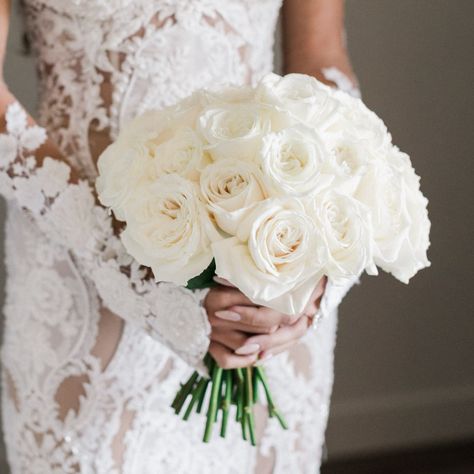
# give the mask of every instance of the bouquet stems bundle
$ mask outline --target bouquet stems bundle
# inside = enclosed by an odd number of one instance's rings
[[[226,437],[227,429],[231,406],[236,406],[236,420],[241,426],[243,439],[256,446],[255,423],[253,408],[255,404],[259,402],[260,391],[262,387],[266,398],[269,418],[275,417],[283,429],[289,429],[286,422],[274,403],[264,370],[261,366],[232,369],[222,369],[208,353],[204,361],[212,378],[202,377],[195,371],[181,387],[171,405],[177,415],[184,411],[183,419],[188,420],[193,411],[201,413],[203,409],[207,391],[210,395],[208,400],[206,415],[207,419],[203,439],[206,443],[210,441],[214,425],[218,420],[221,411],[220,437]]]

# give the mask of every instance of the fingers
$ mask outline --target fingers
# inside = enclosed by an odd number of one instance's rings
[[[293,347],[297,343],[294,341],[275,347],[270,350],[262,352],[259,355],[259,360],[258,360],[256,365],[258,365],[271,358],[286,351],[287,351]]]
[[[212,340],[209,347],[209,351],[214,359],[220,367],[224,369],[228,369],[248,367],[252,365],[257,361],[258,357],[258,352],[250,355],[238,355],[233,352],[220,343]]]
[[[249,337],[244,332],[225,329],[213,328],[211,336],[211,344],[209,350],[219,366],[226,369],[230,368],[245,367],[251,366],[260,359],[262,360],[287,350],[295,345],[306,332],[311,323],[311,318],[303,316],[292,325],[282,327],[272,334],[266,335],[257,335]]]
[[[220,309],[224,309],[234,305],[254,305],[251,300],[238,290],[234,288],[222,286],[212,287],[211,289],[206,297],[205,304],[208,312],[212,311],[212,313]]]
[[[220,329],[218,328],[213,328],[211,335],[211,341],[218,342],[223,345],[230,350],[234,351],[245,344],[249,336],[240,331]]]
[[[246,306],[235,305],[228,308],[231,312],[237,313],[240,317],[239,322],[246,325],[257,327],[265,327],[278,326],[284,324],[293,324],[301,315],[287,315],[266,307]]]
[[[245,332],[243,333],[260,334],[269,334],[277,330],[278,326],[253,326],[239,322],[235,322],[220,318],[221,317],[213,316],[208,316],[209,321],[212,327],[224,330],[224,329]],[[220,313],[216,312],[215,314]]]
[[[282,346],[291,345],[297,342],[306,332],[311,323],[311,318],[304,316],[292,325],[288,326],[284,326],[280,328],[272,334],[266,335],[257,335],[246,339],[244,346],[236,349],[236,353],[239,354],[247,353],[257,345],[260,353],[275,353],[276,349]]]

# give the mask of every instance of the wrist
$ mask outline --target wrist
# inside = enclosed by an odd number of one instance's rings
[[[300,73],[312,76],[322,82],[332,86],[337,86],[337,84],[332,80],[326,77],[324,71],[330,69],[336,69],[349,79],[355,87],[358,83],[357,78],[352,68],[347,52],[344,50],[339,50],[331,53],[325,53],[324,55],[308,57],[306,54],[298,60],[296,56],[292,62],[289,58],[285,66],[285,73]]]

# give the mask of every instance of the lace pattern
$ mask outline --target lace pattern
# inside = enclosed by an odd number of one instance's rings
[[[203,421],[198,415],[184,423],[168,408],[178,386],[207,351],[209,327],[201,303],[206,292],[193,292],[168,284],[157,285],[143,278],[143,270],[129,258],[112,229],[108,212],[96,204],[89,182],[69,183],[69,166],[46,158],[39,169],[32,154],[45,137],[45,129],[78,172],[92,183],[96,177],[95,160],[132,115],[177,101],[197,88],[223,82],[252,83],[271,69],[273,32],[281,0],[57,0],[25,0],[28,30],[37,53],[41,95],[40,122],[44,128],[27,128],[21,109],[14,105],[7,116],[8,134],[0,136],[0,191],[9,201],[6,250],[8,272],[5,334],[2,352],[3,419],[9,462],[13,473],[58,474],[155,474],[159,472],[194,473],[314,473],[319,467],[332,383],[332,362],[337,318],[334,310],[347,288],[335,288],[329,283],[323,298],[320,322],[295,348],[267,363],[271,383],[292,429],[283,433],[274,421],[266,419],[262,408],[258,424],[260,443],[256,450],[242,442],[236,425],[226,441],[216,436],[208,446],[201,443]]]
[[[188,95],[198,88],[211,85],[217,77],[220,83],[239,83],[252,82],[271,69],[273,37],[272,36],[280,1],[270,0],[249,1],[231,0],[224,2],[217,0],[136,0],[101,1],[97,0],[28,0],[26,13],[32,42],[38,52],[41,99],[40,113],[41,121],[66,156],[71,157],[72,164],[83,170],[90,179],[96,176],[94,161],[126,121],[148,109],[172,104]]]
[[[38,226],[50,240],[67,249],[75,260],[82,273],[89,276],[105,306],[129,321],[135,322],[160,341],[164,340],[189,363],[201,368],[201,362],[207,350],[210,328],[205,311],[201,303],[207,291],[203,290],[195,292],[167,283],[158,284],[145,278],[144,270],[127,254],[118,237],[114,235],[110,216],[105,209],[95,203],[93,191],[86,182],[82,181],[77,184],[69,184],[70,169],[66,164],[47,157],[38,169],[32,152],[41,145],[46,136],[45,131],[37,126],[27,128],[26,115],[17,102],[8,108],[6,117],[8,134],[0,137],[6,152],[1,153],[3,177],[1,192],[6,196],[14,196],[21,207],[28,210]],[[38,275],[42,286],[50,284],[61,288],[62,283],[59,275],[50,275],[41,271]],[[67,305],[66,300],[61,307],[53,307],[55,316],[60,320]],[[51,307],[45,317],[50,318]],[[123,273],[126,268],[128,276]]]

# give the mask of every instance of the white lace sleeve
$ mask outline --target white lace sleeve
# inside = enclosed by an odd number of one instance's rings
[[[168,346],[189,364],[200,370],[204,367],[202,362],[209,345],[210,326],[202,303],[208,290],[193,291],[168,283],[158,283],[146,278],[147,270],[142,267],[127,254],[119,238],[113,233],[112,220],[106,209],[97,204],[93,190],[87,182],[79,181],[76,185],[70,182],[70,166],[60,161],[46,157],[39,168],[33,152],[46,140],[46,133],[41,127],[35,126],[28,127],[26,114],[18,103],[9,106],[6,114],[7,134],[0,134],[0,192],[9,200],[15,200],[31,217],[48,238],[68,249],[81,272],[93,282],[105,306],[124,319],[137,324],[153,337]]]
[[[354,284],[358,283],[359,279],[355,277],[351,279],[348,279],[341,283],[335,283],[330,280],[328,280],[323,297],[322,297],[319,310],[315,315],[313,319],[313,327],[316,329],[321,319],[326,318],[334,312],[342,301],[345,296]]]

